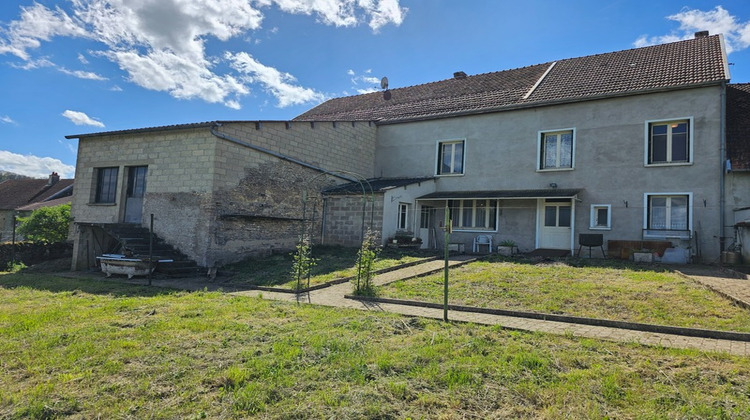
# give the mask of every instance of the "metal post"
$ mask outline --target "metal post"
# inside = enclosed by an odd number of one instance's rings
[[[12,233],[11,254],[11,264],[15,265],[15,259],[16,237],[16,211],[14,210],[12,214]]]
[[[149,241],[149,273],[148,275],[149,287],[152,283],[152,269],[151,267],[153,263],[153,238],[154,216],[153,212],[150,216],[150,220]]]
[[[450,235],[452,228],[452,222],[449,213],[448,201],[446,200],[444,223],[445,223],[444,244],[444,306],[443,317],[444,321],[448,322],[448,294],[449,272],[449,249]]]

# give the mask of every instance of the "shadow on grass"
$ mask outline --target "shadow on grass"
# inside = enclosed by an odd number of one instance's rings
[[[0,288],[10,289],[21,288],[27,288],[54,293],[69,292],[80,292],[99,295],[111,295],[117,297],[152,297],[172,294],[180,292],[179,290],[145,285],[141,285],[110,281],[102,281],[102,279],[82,278],[71,278],[48,273],[22,272],[14,273],[0,273]]]

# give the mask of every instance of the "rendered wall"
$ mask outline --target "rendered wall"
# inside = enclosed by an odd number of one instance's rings
[[[375,170],[396,177],[435,176],[437,145],[440,140],[465,139],[465,170],[463,176],[440,176],[436,182],[438,191],[546,189],[553,183],[559,188],[580,188],[584,190],[579,196],[582,201],[576,203],[575,236],[579,233],[604,233],[605,244],[608,239],[641,240],[644,221],[644,193],[693,193],[693,230],[697,230],[704,257],[710,260],[719,255],[720,178],[722,171],[720,148],[721,107],[719,86],[643,95],[439,120],[379,126]],[[646,121],[683,118],[693,117],[693,164],[677,166],[649,167],[644,166]],[[555,130],[575,128],[575,166],[573,170],[537,171],[537,146],[540,130]],[[605,231],[589,230],[589,212],[591,204],[610,204],[612,208],[612,229]]]

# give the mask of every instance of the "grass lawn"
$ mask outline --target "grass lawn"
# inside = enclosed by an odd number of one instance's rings
[[[747,418],[750,414],[750,359],[714,353],[647,347],[562,336],[507,331],[493,327],[410,318],[379,312],[368,312],[301,305],[209,292],[190,293],[92,280],[72,280],[41,273],[0,274],[0,418],[383,418]]]
[[[297,288],[297,282],[293,279],[292,272],[293,257],[291,253],[283,253],[260,258],[252,258],[227,266],[228,271],[236,273],[231,278],[232,283],[293,289]],[[312,246],[313,258],[317,259],[317,265],[313,268],[309,286],[358,275],[356,262],[358,248],[330,246]],[[380,270],[432,257],[434,254],[427,253],[417,250],[385,248],[379,252],[377,261],[374,265],[374,270]],[[302,287],[307,287],[307,281],[303,280]]]
[[[662,267],[639,266],[622,262],[572,259],[553,262],[536,262],[528,260],[511,260],[496,257],[486,261],[476,262],[451,270],[449,282],[449,300],[451,304],[547,313],[676,326],[750,332],[750,311],[742,308],[693,281]],[[443,303],[443,274],[435,275],[392,283],[377,289],[377,296]]]

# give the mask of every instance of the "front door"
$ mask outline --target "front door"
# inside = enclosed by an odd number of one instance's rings
[[[435,228],[433,224],[434,222],[436,209],[429,206],[422,206],[420,215],[419,238],[422,239],[421,249],[434,248],[434,241],[435,243],[434,232]]]
[[[141,224],[143,211],[143,199],[145,195],[146,187],[147,166],[128,167],[128,175],[127,190],[125,204],[125,213],[124,222],[127,223]]]
[[[540,202],[540,211],[539,248],[550,249],[571,249],[571,231],[572,207],[570,199],[548,199]]]

